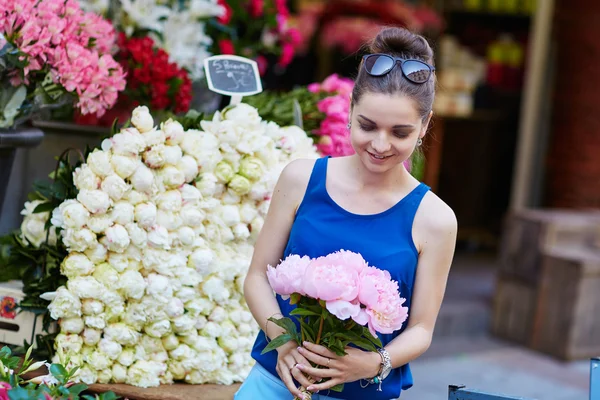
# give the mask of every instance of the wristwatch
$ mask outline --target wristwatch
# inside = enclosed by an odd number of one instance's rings
[[[379,384],[377,391],[381,391],[381,384],[384,379],[389,375],[392,369],[391,357],[386,349],[382,347],[382,348],[378,349],[378,352],[382,359],[381,365],[377,375],[369,381],[372,384]]]

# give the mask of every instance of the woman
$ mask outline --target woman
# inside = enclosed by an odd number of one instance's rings
[[[371,54],[363,58],[352,94],[350,117],[351,141],[356,154],[347,157],[313,160],[296,160],[285,167],[276,186],[266,221],[257,241],[251,265],[244,286],[246,300],[261,329],[252,352],[257,364],[236,395],[235,399],[289,399],[302,396],[298,384],[314,393],[313,400],[330,398],[384,400],[394,399],[414,384],[408,363],[423,354],[430,345],[436,320],[443,297],[455,247],[457,224],[453,211],[424,185],[412,177],[403,164],[421,144],[431,118],[435,87],[432,49],[422,37],[400,28],[384,28],[370,45]],[[409,319],[399,333],[379,335],[384,347],[379,353],[347,347],[347,355],[340,357],[319,345],[290,342],[274,351],[260,355],[268,341],[283,333],[282,329],[266,320],[273,316],[287,316],[293,307],[279,296],[274,297],[266,275],[267,265],[275,265],[288,254],[318,257],[341,249],[361,253],[369,264],[389,271],[393,279],[398,281],[401,294],[409,308]],[[326,390],[338,383],[345,383],[342,393]],[[312,368],[310,362],[317,364],[323,368]]]

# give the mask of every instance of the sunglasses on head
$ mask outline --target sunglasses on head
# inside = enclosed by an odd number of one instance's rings
[[[384,54],[370,54],[363,56],[363,62],[366,72],[372,76],[383,76],[387,74],[399,63],[403,74],[409,81],[418,84],[422,84],[427,82],[431,76],[432,73],[436,68],[422,61],[414,59],[405,59]]]

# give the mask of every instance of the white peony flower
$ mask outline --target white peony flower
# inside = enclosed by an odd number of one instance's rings
[[[182,204],[182,193],[178,190],[169,190],[158,195],[156,199],[156,204],[158,208],[167,211],[180,211]],[[189,186],[188,184],[184,186]]]
[[[134,218],[134,213],[135,209],[133,205],[126,201],[119,201],[113,205],[111,212],[111,219],[116,223],[124,226],[128,224],[133,222]]]
[[[165,147],[163,144],[158,144],[146,151],[143,155],[143,160],[147,166],[154,169],[163,167],[166,164]]]
[[[78,190],[96,190],[100,188],[101,179],[96,175],[88,164],[84,164],[79,167],[73,172],[73,182],[75,186]]]
[[[179,341],[178,337],[174,334],[170,334],[165,336],[162,338],[162,343],[165,350],[169,351],[173,350],[179,346]]]
[[[189,205],[184,205],[181,210],[180,213],[181,218],[184,224],[191,227],[197,227],[201,225],[204,220],[206,216],[205,212],[197,207],[191,204]]]
[[[152,117],[150,114],[148,107],[144,106],[138,106],[133,110],[131,119],[131,123],[142,133],[148,132],[148,131],[152,130],[154,126],[154,122]]]
[[[168,278],[164,276],[158,274],[150,273],[146,279],[147,283],[147,294],[154,297],[158,299],[170,299],[173,295],[173,291]]]
[[[129,185],[119,176],[115,174],[107,176],[102,182],[101,187],[102,189],[112,200],[117,201],[121,199],[125,193],[129,189]]]
[[[241,222],[241,219],[238,206],[232,205],[225,205],[220,208],[218,213],[222,221],[228,226],[233,226]]]
[[[137,299],[137,300],[141,299],[144,294],[146,287],[146,283],[142,275],[138,271],[128,270],[121,274],[118,285],[117,285],[121,293],[127,298]]]
[[[85,328],[82,335],[83,341],[87,346],[94,346],[99,343],[100,340],[102,335],[102,331],[97,329],[89,328]]]
[[[135,223],[129,223],[125,225],[125,227],[128,233],[132,243],[136,246],[142,248],[146,245],[147,241],[147,232],[142,228]]]
[[[223,183],[228,183],[232,179],[236,172],[232,164],[226,161],[221,161],[215,166],[214,174],[219,181]]]
[[[61,274],[65,275],[69,279],[77,276],[81,276],[88,275],[94,271],[94,264],[83,254],[74,252],[68,255],[63,261],[60,266]]]
[[[240,196],[236,194],[231,191],[226,191],[221,194],[221,198],[220,199],[222,204],[225,205],[237,205],[242,202]]]
[[[88,248],[85,252],[85,254],[92,263],[100,263],[106,260],[108,252],[106,248],[102,245],[98,243],[96,246]]]
[[[112,340],[105,338],[100,340],[98,346],[99,350],[105,354],[112,360],[116,360],[122,352],[122,346],[118,343]]]
[[[197,296],[196,298],[193,298],[186,302],[185,303],[185,309],[194,316],[198,316],[202,314],[209,315],[211,311],[215,308],[215,304],[209,299],[204,297]],[[178,292],[178,297],[182,297],[181,296]]]
[[[112,374],[111,369],[106,369],[104,370],[98,371],[97,383],[102,384],[106,384],[110,382],[112,378]]]
[[[219,323],[224,321],[228,317],[228,313],[227,312],[223,307],[218,306],[214,308],[210,314],[209,318],[210,320],[211,321]]]
[[[140,161],[137,156],[115,154],[111,158],[111,163],[112,167],[117,175],[123,179],[129,178],[135,171],[139,167]]]
[[[202,199],[202,194],[197,188],[193,186],[188,184],[183,184],[179,189],[181,193],[181,197],[184,204],[193,204]]]
[[[110,367],[112,363],[109,357],[100,350],[94,350],[91,354],[84,358],[87,363],[93,368],[98,371],[106,369]]]
[[[90,276],[85,276],[81,277],[76,277],[67,281],[67,287],[70,292],[81,299],[87,299],[85,298],[96,299],[101,300],[106,290],[104,286],[94,278]]]
[[[147,229],[152,227],[156,222],[156,218],[157,210],[156,206],[152,203],[142,203],[135,206],[135,220],[138,224],[140,226]]]
[[[87,224],[88,228],[93,232],[97,234],[104,233],[106,229],[113,225],[114,222],[110,214],[102,214],[98,215],[94,215],[89,218]]]
[[[244,202],[239,208],[241,222],[248,224],[252,222],[252,221],[258,214],[255,204],[248,202]]]
[[[146,147],[151,147],[156,145],[163,144],[165,141],[165,135],[163,131],[157,129],[153,129],[149,131],[144,133],[143,135],[146,145]]]
[[[63,231],[63,243],[70,251],[85,252],[87,249],[96,247],[98,244],[95,233],[88,229],[84,228],[79,230],[72,229],[68,229],[65,231]]]
[[[97,281],[101,283],[107,287],[112,288],[119,282],[119,274],[109,263],[105,262],[100,264],[96,265],[95,270],[93,276]]]
[[[81,318],[77,317],[70,318],[64,318],[60,320],[61,332],[68,333],[79,334],[84,328],[84,322]]]
[[[202,336],[213,337],[211,338],[216,338],[222,335],[222,330],[219,324],[209,321],[206,325],[201,331],[200,333]]]
[[[196,249],[189,257],[188,265],[193,268],[194,268],[203,276],[209,275],[212,271],[212,265],[215,257],[213,251],[207,248],[208,249]]]
[[[175,166],[167,165],[158,172],[163,184],[167,188],[176,188],[182,185],[185,181],[185,175],[183,171]]]
[[[182,159],[183,155],[181,148],[178,146],[165,146],[164,151],[164,159],[166,164],[177,166],[181,159]],[[184,170],[184,174],[185,176],[185,172]]]
[[[180,282],[185,286],[195,286],[199,284],[202,280],[202,275],[193,268],[183,267],[184,268],[179,268],[175,270]]]
[[[247,224],[241,223],[239,223],[234,226],[232,230],[236,239],[245,240],[249,238],[251,234]]]
[[[197,163],[196,159],[188,155],[184,155],[178,163],[176,164],[177,168],[183,172],[185,181],[189,183],[195,179],[198,173],[199,169],[198,163]]]
[[[237,174],[231,179],[228,185],[229,189],[239,196],[245,195],[249,193],[252,187],[252,183],[245,177],[241,175]]]
[[[220,302],[227,300],[230,296],[230,291],[226,287],[225,283],[220,277],[212,276],[202,283],[202,291],[210,300],[214,300]]]
[[[120,364],[126,367],[127,367],[133,364],[136,359],[136,357],[135,350],[131,348],[124,348],[118,358],[119,365]]]
[[[144,164],[140,163],[130,179],[134,189],[141,192],[148,193],[152,193],[154,184],[154,176],[151,170]]]
[[[149,245],[153,247],[158,248],[169,249],[169,240],[168,231],[165,227],[158,225],[154,225],[148,233],[147,240]]]
[[[145,193],[134,190],[130,190],[125,194],[123,199],[128,201],[134,206],[141,203],[148,202],[150,199],[149,195]]]
[[[89,327],[90,328],[96,329],[101,331],[102,330],[106,327],[106,321],[104,315],[100,314],[101,315],[90,315],[86,316],[83,318],[85,326]]]
[[[130,244],[130,239],[126,229],[122,225],[116,224],[111,227],[107,228],[105,234],[106,236],[102,239],[105,239],[105,243],[103,243],[108,249],[108,250],[120,253],[124,252]]]
[[[151,387],[156,387],[160,385],[160,377],[165,373],[167,368],[165,364],[157,363],[159,362],[139,360],[134,363],[128,370],[128,375],[127,384],[144,388]]]
[[[183,127],[179,122],[170,119],[160,125],[161,130],[165,133],[167,144],[172,145],[178,145],[181,141],[185,133]]]
[[[260,159],[255,157],[247,156],[242,159],[240,163],[239,174],[247,178],[252,181],[256,181],[260,179],[264,173],[265,169],[265,166]]]
[[[134,345],[138,342],[140,337],[140,333],[133,329],[129,326],[123,323],[115,323],[109,325],[104,331],[105,338],[120,344],[123,345]],[[119,362],[125,365],[121,359],[122,357],[119,357]],[[122,353],[118,354],[122,356]],[[127,357],[127,353],[126,355],[124,357]]]
[[[82,190],[77,194],[77,199],[90,213],[94,214],[98,214],[105,213],[111,205],[111,202],[108,194],[100,190]]]
[[[52,297],[51,302],[48,308],[51,317],[56,320],[63,318],[68,318],[79,317],[81,314],[81,303],[79,297],[63,286],[61,286],[50,296]],[[50,299],[47,292],[41,298]]]
[[[129,267],[129,260],[126,254],[110,252],[108,256],[108,264],[118,272],[122,272]]]
[[[103,312],[104,310],[104,305],[101,301],[93,299],[85,299],[80,303],[82,303],[81,307],[84,315],[97,315]]]
[[[257,109],[245,103],[239,103],[235,107],[227,108],[223,113],[223,117],[227,120],[236,122],[244,126],[256,126],[260,124],[262,119],[259,114]]]
[[[87,161],[87,165],[91,168],[92,172],[101,178],[111,175],[113,173],[113,169],[111,165],[111,158],[110,154],[101,150],[97,149],[88,155]]]
[[[183,226],[178,229],[177,233],[177,237],[180,244],[184,246],[190,246],[193,244],[196,235],[193,229],[187,226]]]
[[[116,383],[125,383],[127,379],[127,368],[124,366],[118,363],[114,363],[111,370],[113,381]]]
[[[83,366],[85,367],[80,368],[77,375],[77,379],[86,384],[89,385],[93,384],[97,382],[98,374],[96,370],[88,366]]]
[[[216,190],[216,185],[218,180],[214,174],[210,173],[201,173],[196,180],[195,185],[200,191],[203,196],[208,197],[212,197]]]
[[[167,320],[162,320],[149,324],[144,327],[144,332],[151,337],[160,338],[170,333],[171,331],[171,323]]]
[[[126,128],[103,143],[103,148],[105,151],[112,150],[113,154],[129,156],[133,157],[144,151],[146,144],[144,137],[136,128]]]

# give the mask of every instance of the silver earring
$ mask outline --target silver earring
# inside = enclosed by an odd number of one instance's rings
[[[417,142],[417,146],[421,146],[423,142],[422,138],[419,138]]]
[[[347,129],[350,130],[351,128],[351,123],[350,121],[347,125]]]

